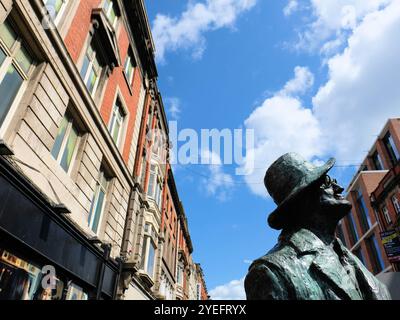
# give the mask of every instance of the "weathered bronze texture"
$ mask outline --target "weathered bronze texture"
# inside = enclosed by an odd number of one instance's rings
[[[288,153],[277,160],[268,170],[265,177],[265,185],[278,207],[269,215],[268,222],[271,227],[282,231],[276,246],[264,256],[252,263],[245,281],[246,299],[253,300],[389,300],[390,296],[386,287],[365,268],[361,261],[348,250],[334,234],[338,223],[344,216],[350,212],[351,204],[340,195],[345,190],[326,174],[334,166],[335,160],[331,159],[323,166],[318,167],[306,161],[296,153]]]

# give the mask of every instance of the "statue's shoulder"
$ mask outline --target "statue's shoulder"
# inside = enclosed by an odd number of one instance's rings
[[[262,265],[266,266],[270,265],[280,269],[281,267],[285,266],[289,263],[293,262],[297,255],[295,250],[291,246],[284,242],[279,242],[275,247],[271,249],[268,253],[261,257],[255,260],[250,267],[249,270],[251,270],[256,267]]]
[[[285,245],[279,244],[265,255],[254,261],[250,267],[245,280],[245,284],[246,294],[248,299],[261,299],[284,300],[289,299],[291,292],[290,280],[287,273],[285,271],[285,262],[290,261],[290,257],[292,256],[292,249]]]

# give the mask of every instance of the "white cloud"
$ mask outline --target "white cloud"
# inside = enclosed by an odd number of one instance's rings
[[[400,38],[400,1],[393,1],[391,5],[382,10],[371,13],[356,27],[348,40],[348,46],[344,51],[328,60],[329,76],[327,83],[322,86],[313,100],[313,111],[320,124],[324,129],[324,142],[334,154],[340,159],[353,162],[362,159],[365,155],[365,151],[371,147],[374,140],[388,118],[400,116],[400,91],[398,87],[400,80],[400,42],[396,40]]]
[[[343,35],[355,29],[369,13],[377,11],[390,3],[398,0],[309,0],[312,13],[314,18],[312,22],[308,24],[305,28],[298,33],[299,39],[295,46],[296,49],[307,50],[312,51],[321,49],[324,54],[333,52],[332,48],[339,48],[343,43],[346,38]],[[326,50],[327,43],[332,42],[329,46],[329,51]]]
[[[373,12],[368,13],[347,38],[347,46],[341,53],[327,59],[328,79],[319,89],[312,101],[312,109],[306,109],[296,95],[296,90],[282,89],[279,93],[268,99],[249,116],[245,122],[245,126],[256,129],[256,148],[250,151],[255,154],[256,166],[265,169],[256,169],[253,174],[245,178],[250,188],[256,194],[264,196],[266,192],[262,183],[265,171],[271,162],[286,152],[291,151],[297,152],[310,160],[324,159],[332,155],[336,157],[339,163],[359,163],[366,155],[365,151],[369,150],[388,118],[400,117],[400,91],[398,87],[400,80],[400,42],[396,40],[400,38],[400,1],[394,1],[384,8],[378,8]],[[284,88],[291,87],[302,89],[309,86],[296,85],[289,86],[290,83],[306,83],[310,77],[300,75],[308,72],[298,72],[294,80],[289,81]]]
[[[181,103],[179,98],[173,97],[168,97],[163,101],[165,101],[168,112],[172,119],[176,120],[180,118],[179,117],[181,112]]]
[[[307,67],[303,67],[297,66],[294,71],[295,73],[295,77],[286,83],[283,89],[279,93],[279,95],[288,96],[294,95],[303,94],[314,85],[314,76]]]
[[[240,14],[253,8],[257,0],[207,0],[204,2],[197,2],[189,1],[188,5],[186,9],[179,18],[158,14],[153,22],[153,26],[152,31],[156,46],[156,56],[158,61],[164,62],[166,52],[181,49],[191,49],[193,58],[200,58],[204,52],[206,43],[204,36],[206,32],[226,27],[232,27]]]
[[[246,128],[255,130],[255,148],[251,150],[246,150],[255,158],[254,165],[254,171],[247,162],[245,166],[247,174],[245,179],[251,189],[255,194],[263,196],[268,195],[262,182],[267,168],[279,157],[288,152],[298,152],[306,158],[310,159],[323,153],[323,148],[321,144],[321,131],[318,121],[314,116],[311,109],[304,107],[302,103],[296,95],[305,92],[313,82],[313,76],[307,68],[295,67],[295,77],[291,80],[287,82],[283,89],[272,97],[265,100],[262,105],[255,109],[245,122]]]
[[[203,177],[203,187],[208,195],[216,197],[221,202],[227,201],[230,197],[234,186],[234,181],[232,176],[224,172],[222,162],[220,156],[214,152],[206,150],[202,150],[201,155],[202,158],[201,163],[208,163],[208,172],[207,177]]]
[[[244,278],[243,278],[239,280],[234,280],[226,284],[219,286],[218,286],[210,291],[210,295],[213,301],[214,300],[245,300],[246,296],[244,288]]]
[[[283,11],[285,16],[289,16],[295,12],[298,9],[299,5],[298,1],[296,0],[290,0],[286,6],[284,7]]]

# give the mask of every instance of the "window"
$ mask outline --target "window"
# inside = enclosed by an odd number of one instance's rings
[[[150,174],[148,188],[147,195],[155,201],[159,209],[161,209],[162,199],[162,189],[163,191],[162,181],[159,170],[158,166],[154,164],[151,164],[150,169]]]
[[[121,102],[120,102],[118,98],[115,103],[113,108],[112,115],[109,128],[109,131],[116,145],[118,146],[120,139],[122,128],[124,116],[123,115]]]
[[[387,133],[383,140],[384,143],[387,151],[389,155],[390,160],[392,164],[392,165],[396,164],[400,157],[399,153],[392,137],[390,134],[391,133]]]
[[[389,212],[386,206],[383,206],[382,209],[383,214],[385,218],[387,224],[390,225],[392,223]]]
[[[68,0],[44,0],[44,2],[49,13],[55,24],[57,24],[65,9],[67,4]]]
[[[349,233],[352,243],[352,245],[356,244],[359,238],[356,227],[352,212],[350,212],[348,216]]]
[[[99,226],[104,209],[106,196],[110,179],[106,175],[103,168],[101,169],[98,177],[94,195],[91,206],[90,211],[88,222],[89,226],[93,232],[98,233]]]
[[[0,26],[0,106],[0,126],[3,124],[14,102],[19,95],[24,84],[32,73],[35,63],[33,58],[27,48],[10,22],[7,20],[2,24]]]
[[[372,159],[374,166],[376,170],[384,170],[384,168],[382,160],[378,152],[377,151],[372,155]]]
[[[145,233],[142,252],[142,258],[141,269],[144,271],[152,278],[154,277],[154,268],[156,248],[155,241],[156,237],[156,233],[155,229],[151,225],[147,223],[145,226]]]
[[[115,2],[111,0],[105,0],[104,3],[103,8],[106,15],[111,25],[115,28],[117,21],[117,13],[116,9]]]
[[[183,263],[181,262],[179,262],[177,269],[177,283],[181,286],[183,286],[184,268]]]
[[[380,272],[384,269],[384,264],[382,256],[375,236],[373,235],[365,241],[368,247],[368,251],[370,255],[372,267],[374,274],[376,274]]]
[[[361,191],[359,190],[358,189],[358,193],[357,204],[358,208],[359,218],[363,233],[367,232],[370,228],[372,224],[371,223],[369,213],[367,208]]]
[[[95,49],[93,45],[93,40],[92,43],[89,45],[86,53],[84,59],[80,74],[86,86],[92,97],[94,97],[98,86],[102,71],[102,68],[100,63]]]
[[[70,170],[72,162],[76,155],[77,149],[78,144],[80,139],[79,131],[78,131],[72,118],[69,114],[66,114],[62,121],[54,144],[51,153],[64,170],[68,173]]]
[[[396,195],[393,195],[391,198],[391,200],[396,212],[396,214],[400,215],[400,203]]]
[[[124,70],[129,86],[131,86],[132,85],[134,69],[134,62],[131,56],[128,51],[128,54],[125,63]]]

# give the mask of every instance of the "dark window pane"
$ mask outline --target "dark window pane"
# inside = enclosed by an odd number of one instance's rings
[[[352,242],[351,246],[352,245],[353,245],[357,242],[359,238],[356,227],[355,222],[351,211],[349,214],[349,220],[348,218],[350,235]]]
[[[384,266],[384,264],[379,248],[378,244],[374,235],[369,238],[368,238],[366,242],[369,250],[368,250],[370,255],[373,272],[376,274],[383,270]]]
[[[20,87],[23,82],[23,80],[21,76],[11,64],[5,76],[2,81],[0,85],[0,125],[2,124],[8,112],[10,107],[16,96]]]

